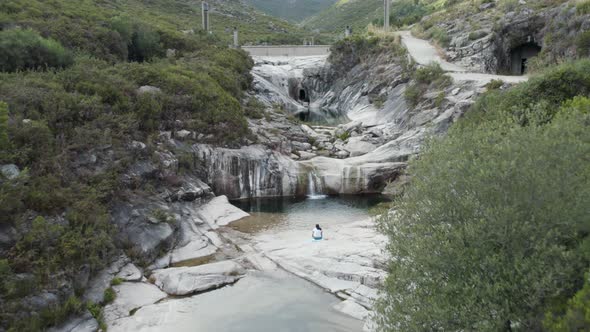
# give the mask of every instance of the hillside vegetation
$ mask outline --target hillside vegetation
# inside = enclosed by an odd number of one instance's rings
[[[342,34],[346,26],[350,26],[356,31],[364,29],[368,24],[383,14],[383,5],[382,1],[350,0],[338,0],[334,5],[314,16],[304,21],[303,24],[306,28]]]
[[[259,10],[273,16],[278,17],[294,22],[299,22],[306,18],[314,15],[326,9],[336,2],[338,0],[291,0],[287,1],[265,0],[247,0],[247,2]]]
[[[180,31],[194,26],[195,3],[183,1],[35,1],[6,0],[0,3],[0,173],[0,269],[0,330],[19,331],[38,331],[59,323],[72,314],[88,309],[100,320],[100,303],[81,303],[80,296],[85,290],[78,282],[80,270],[92,275],[110,262],[112,255],[124,249],[113,239],[118,229],[112,224],[110,209],[113,202],[125,201],[127,193],[154,192],[159,180],[149,184],[129,183],[123,175],[138,158],[158,159],[158,140],[162,131],[174,134],[183,129],[197,133],[188,140],[227,146],[238,146],[251,137],[241,103],[244,92],[251,84],[250,70],[253,64],[245,52],[228,48],[219,34],[189,33]],[[262,24],[263,34],[252,33],[252,38],[265,38],[273,33]],[[113,299],[113,294],[106,294],[102,305]],[[55,300],[45,300],[48,293],[56,295]]]
[[[130,18],[134,21],[146,23],[161,35],[164,48],[181,48],[186,49],[184,33],[192,31],[197,32],[201,29],[201,2],[188,0],[157,0],[151,1],[131,0],[125,1],[107,0],[95,1],[87,0],[73,1],[8,0],[0,2],[0,27],[20,26],[33,28],[45,36],[51,36],[69,48],[81,48],[97,55],[108,53],[109,50],[97,49],[94,45],[104,46],[114,51],[119,45],[118,37],[112,34],[112,20],[118,16],[124,21]],[[211,28],[215,37],[227,44],[231,42],[233,27],[240,29],[240,38],[242,43],[258,43],[265,42],[278,44],[299,43],[310,34],[286,22],[260,13],[236,0],[209,0]]]
[[[447,137],[431,140],[419,157],[411,162],[408,171],[414,176],[405,193],[394,205],[395,211],[382,218],[382,226],[390,241],[388,247],[391,258],[384,297],[379,304],[379,323],[383,331],[461,330],[466,331],[585,331],[590,329],[590,299],[588,295],[590,264],[590,159],[590,59],[553,67],[527,82],[507,90],[492,89],[480,98],[470,112],[450,130]]]

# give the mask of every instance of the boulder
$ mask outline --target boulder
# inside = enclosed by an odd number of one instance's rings
[[[370,152],[378,148],[373,144],[364,140],[364,137],[353,137],[349,138],[348,142],[343,148],[350,153],[350,157],[360,156]]]
[[[137,150],[144,150],[146,148],[146,144],[142,143],[144,142],[135,141],[135,140],[131,142],[130,145],[131,148]]]
[[[115,300],[111,303],[105,306],[104,311],[104,317],[107,325],[111,325],[113,321],[125,317],[130,316],[130,312],[143,306],[155,303],[168,296],[163,292],[159,288],[151,284],[142,282],[125,282],[120,285],[113,286],[116,296]]]
[[[308,160],[313,158],[316,157],[316,154],[311,152],[303,151],[299,151],[299,154],[300,160]]]
[[[111,281],[114,277],[121,269],[124,266],[128,263],[129,259],[125,256],[121,256],[115,261],[110,264],[108,268],[104,269],[99,272],[90,280],[89,285],[84,294],[82,299],[85,301],[89,301],[95,303],[100,303],[103,299],[104,291],[110,287]]]
[[[143,275],[139,268],[132,263],[128,263],[128,264],[124,266],[121,270],[116,276],[116,277],[126,281],[139,281],[142,279]]]
[[[191,135],[191,132],[187,130],[180,130],[175,133],[175,137],[179,139],[183,140],[187,138]]]
[[[347,151],[341,150],[335,153],[336,158],[342,159],[346,158],[351,154]]]
[[[16,178],[20,174],[20,170],[16,165],[12,164],[6,164],[1,166],[0,167],[0,172],[4,177],[8,179],[12,179]]]
[[[301,124],[301,129],[308,135],[312,137],[316,137],[319,136],[317,132],[312,129],[312,128],[307,125],[303,124],[302,126]]]
[[[161,89],[157,87],[146,85],[147,86],[142,86],[137,89],[137,93],[140,94],[150,93],[151,94],[156,94],[161,92]]]
[[[312,145],[308,143],[294,141],[291,143],[294,150],[303,151],[307,151],[312,149]]]
[[[47,330],[49,332],[95,332],[99,330],[99,325],[95,318],[87,311],[81,315],[69,319],[65,322],[55,327],[53,327]]]
[[[154,271],[150,278],[154,280],[156,285],[165,292],[170,295],[186,295],[211,289],[217,288],[224,285],[236,282],[245,271],[242,266],[235,262],[229,260],[214,263],[191,267],[183,267],[163,269]]]
[[[249,214],[230,204],[226,196],[219,196],[214,198],[199,209],[198,214],[199,218],[208,223],[211,229],[216,229],[221,226],[225,226],[232,222],[243,218],[249,216]]]

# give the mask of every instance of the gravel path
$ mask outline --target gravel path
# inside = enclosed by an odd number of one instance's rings
[[[402,43],[407,49],[411,57],[420,65],[427,65],[433,62],[438,63],[444,71],[449,72],[449,75],[456,81],[473,81],[482,86],[495,79],[499,79],[505,82],[512,83],[520,83],[528,80],[528,76],[512,76],[488,74],[471,72],[467,68],[448,62],[441,58],[437,49],[431,44],[428,41],[412,36],[410,31],[399,31],[398,33],[401,37]]]

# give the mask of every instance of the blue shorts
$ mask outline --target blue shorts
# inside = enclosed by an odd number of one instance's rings
[[[314,240],[321,240],[324,238],[322,237],[313,237]]]

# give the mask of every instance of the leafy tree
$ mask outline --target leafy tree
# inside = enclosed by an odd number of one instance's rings
[[[479,124],[467,121],[451,130],[447,138],[430,142],[421,156],[409,167],[414,176],[412,184],[398,204],[395,214],[383,218],[383,228],[390,240],[388,250],[392,258],[383,299],[378,306],[381,330],[388,331],[463,330],[487,331],[539,329],[546,302],[552,299],[571,297],[582,280],[579,272],[587,269],[590,257],[578,248],[589,233],[588,207],[590,203],[590,129],[589,99],[579,98],[567,104],[546,126],[522,126],[510,116]]]
[[[60,43],[52,39],[45,39],[35,32],[31,30],[13,29],[0,31],[0,71],[6,71],[11,72],[19,70],[30,69],[61,68],[69,66],[73,63],[73,57],[70,52],[63,47]]]
[[[587,273],[584,286],[573,298],[568,301],[565,313],[561,315],[551,312],[546,315],[544,322],[544,326],[547,330],[557,332],[580,331],[586,331],[590,330],[590,273]]]

